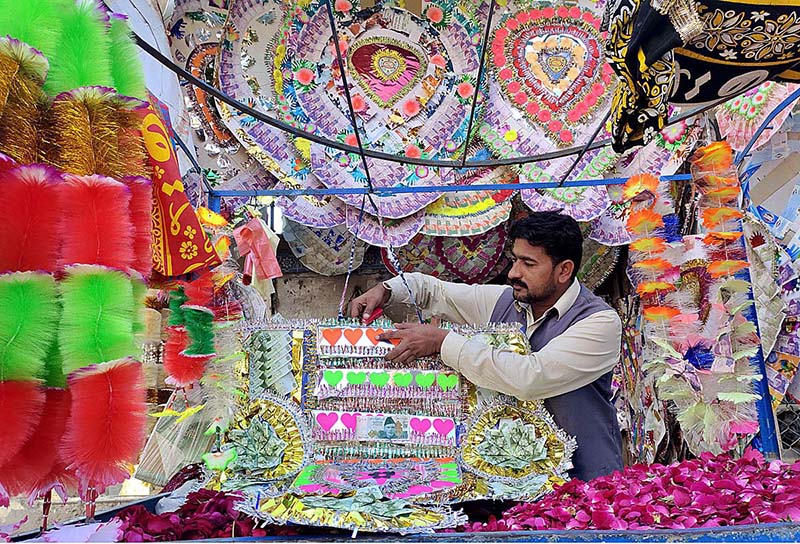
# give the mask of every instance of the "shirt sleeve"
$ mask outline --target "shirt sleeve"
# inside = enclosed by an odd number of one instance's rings
[[[425,274],[417,273],[408,273],[404,276],[425,318],[437,317],[456,324],[483,324],[488,323],[497,300],[507,287],[499,285],[471,285],[446,282]],[[387,305],[412,304],[411,297],[400,276],[383,283],[392,292]]]
[[[451,332],[445,339],[441,349],[441,354],[443,362],[461,373],[475,385],[510,395],[522,400],[545,399],[575,390],[591,383],[614,368],[620,356],[621,322],[615,311],[609,310],[596,313],[576,323],[546,345],[541,350],[530,355],[521,355],[508,350],[494,348],[477,340],[469,340],[465,337]]]

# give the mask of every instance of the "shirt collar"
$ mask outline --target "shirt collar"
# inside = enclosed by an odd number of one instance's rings
[[[542,318],[548,315],[552,310],[556,310],[557,318],[559,319],[570,309],[577,299],[580,292],[580,284],[576,278],[573,282],[560,298],[556,301],[554,305],[542,314]],[[518,310],[530,313],[530,305],[527,303],[522,303],[515,301]]]

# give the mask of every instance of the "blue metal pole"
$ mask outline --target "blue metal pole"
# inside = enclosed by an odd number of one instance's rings
[[[208,205],[210,210],[216,213],[220,213],[221,209],[221,196],[215,191],[209,191],[208,201]]]
[[[750,151],[764,131],[769,128],[772,128],[771,123],[779,114],[793,103],[800,98],[800,88],[798,88],[773,109],[771,113],[766,117],[743,150],[737,154],[734,161],[737,166],[749,155]]]

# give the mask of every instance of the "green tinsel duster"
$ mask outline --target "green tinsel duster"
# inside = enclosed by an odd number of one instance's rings
[[[142,65],[139,61],[139,50],[133,41],[131,31],[125,16],[118,14],[111,14],[109,33],[111,40],[110,54],[111,58],[111,72],[116,90],[120,94],[146,100],[145,78]]]
[[[51,57],[57,49],[61,33],[62,21],[64,15],[74,1],[71,0],[0,0],[0,35],[6,35],[30,45],[40,51],[47,57]]]
[[[182,308],[183,305],[188,299],[184,292],[183,288],[179,287],[178,289],[170,292],[169,306],[170,312],[168,322],[168,326],[181,326],[185,325],[185,319],[184,312]]]
[[[44,362],[58,323],[58,314],[56,282],[52,276],[33,272],[21,272],[0,276],[0,325],[0,381],[17,381],[36,380],[44,374]]]
[[[94,86],[113,87],[113,81],[111,71],[111,39],[107,31],[105,16],[99,9],[95,0],[76,0],[63,12],[61,31],[55,50],[49,57],[50,65],[50,72],[45,83],[45,91],[52,96],[86,86]]]
[[[212,311],[206,307],[198,306],[185,305],[182,307],[185,318],[185,326],[189,336],[190,345],[182,354],[189,356],[208,356],[215,354],[214,339],[214,329],[213,325],[214,315]]]
[[[67,277],[60,283],[63,307],[59,338],[60,350],[63,361],[63,372],[68,375],[74,370],[89,365],[124,358],[134,352],[133,322],[136,308],[130,279],[123,273],[99,266],[78,265],[67,268]]]

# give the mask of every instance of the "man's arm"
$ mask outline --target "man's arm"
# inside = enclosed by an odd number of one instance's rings
[[[502,292],[509,287],[497,285],[471,285],[446,282],[425,274],[417,273],[408,273],[403,275],[414,294],[417,303],[426,318],[435,317],[457,324],[485,324],[490,318],[495,305]],[[411,297],[400,276],[383,283],[391,293],[386,305],[405,304],[412,304]]]
[[[621,321],[613,309],[596,313],[576,323],[537,352],[527,356],[504,350],[493,348],[477,340],[471,340],[451,332],[444,340],[441,349],[442,362],[458,371],[476,385],[510,395],[522,400],[545,399],[575,390],[589,384],[613,369],[619,358],[621,334]]]

